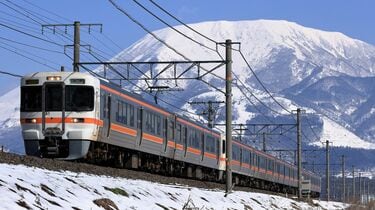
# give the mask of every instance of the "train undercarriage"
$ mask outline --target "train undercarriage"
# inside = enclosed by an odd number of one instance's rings
[[[222,171],[210,168],[200,166],[151,154],[119,147],[105,143],[91,142],[88,154],[81,161],[104,166],[109,166],[119,168],[123,168],[137,170],[169,176],[194,179],[203,181],[207,181],[221,183],[225,183],[225,171]],[[297,194],[297,188],[292,187],[247,176],[235,173],[233,173],[233,182],[236,186],[249,187],[253,189],[262,190],[270,192],[293,196]]]

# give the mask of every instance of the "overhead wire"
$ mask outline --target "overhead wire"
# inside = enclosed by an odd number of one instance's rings
[[[28,36],[34,38],[48,43],[53,44],[57,46],[62,46],[64,45],[48,40],[45,39],[31,34],[17,29],[15,28],[2,23],[0,23],[0,26],[2,26],[9,29],[17,32]]]
[[[41,50],[54,53],[63,54],[65,53],[62,52],[53,50],[45,48],[40,47],[38,46],[32,45],[25,43],[20,42],[10,39],[3,37],[0,36],[0,39],[14,43],[25,46],[40,50]]]
[[[179,30],[175,27],[171,25],[158,16],[150,10],[146,8],[143,4],[139,3],[137,0],[133,0],[136,4],[148,13],[161,22],[166,25],[174,31],[186,38],[195,43],[209,50],[216,52],[216,49],[211,48],[200,42],[199,42],[192,38],[188,36],[184,33]]]
[[[8,51],[12,52],[20,56],[28,59],[41,65],[45,66],[49,68],[57,70],[56,69],[58,68],[55,68],[45,63],[39,61],[35,59],[25,55],[15,50],[10,49],[6,47],[0,45],[0,49],[1,48]]]
[[[182,21],[180,20],[176,17],[161,6],[154,1],[153,0],[149,0],[151,3],[168,15],[181,24],[192,31],[203,37],[212,42],[216,44],[220,44],[218,42],[201,33],[193,28],[186,24]]]
[[[0,74],[3,74],[15,77],[21,78],[23,76],[16,74],[12,73],[0,70]]]

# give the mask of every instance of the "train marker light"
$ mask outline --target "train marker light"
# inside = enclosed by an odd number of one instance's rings
[[[61,76],[47,76],[47,80],[50,81],[60,81],[61,80]]]

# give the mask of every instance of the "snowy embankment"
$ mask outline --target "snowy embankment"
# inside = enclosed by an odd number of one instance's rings
[[[207,190],[178,185],[168,185],[138,180],[134,180],[61,171],[53,171],[20,165],[0,164],[0,209],[102,209],[101,205],[106,206],[106,209],[201,209],[316,209],[344,209],[345,204],[333,202],[314,201],[312,205],[277,196],[263,194],[238,191],[232,193],[225,197],[225,193],[220,190]]]

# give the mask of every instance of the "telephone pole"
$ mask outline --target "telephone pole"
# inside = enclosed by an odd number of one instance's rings
[[[229,38],[225,43],[226,49],[226,93],[225,91],[226,99],[226,149],[226,192],[227,194],[231,192],[232,184],[232,170],[231,166],[232,158],[232,86],[232,42]]]
[[[82,24],[78,21],[76,21],[72,24],[46,24],[42,25],[42,33],[44,30],[44,28],[48,28],[53,30],[54,34],[56,32],[56,28],[61,27],[65,28],[65,33],[67,33],[67,28],[70,27],[74,27],[74,41],[73,45],[74,49],[73,58],[73,71],[75,72],[79,72],[80,54],[80,27],[83,26],[87,26],[90,34],[91,30],[91,27],[94,26],[100,26],[100,32],[102,32],[102,24]]]
[[[262,133],[263,139],[263,152],[266,152],[266,133],[264,132]]]
[[[345,178],[345,157],[346,156],[342,155],[342,202],[345,202],[345,195],[346,191],[345,180],[346,176]]]
[[[192,105],[195,104],[207,104],[208,106],[208,107],[207,111],[204,111],[203,114],[207,115],[208,126],[209,128],[213,128],[214,126],[214,120],[216,112],[216,111],[213,106],[213,104],[215,104],[226,103],[223,101],[212,101],[210,100],[206,102],[204,101],[197,101],[187,102]]]
[[[302,197],[302,155],[301,136],[301,119],[300,121],[301,114],[301,110],[299,107],[297,110],[297,151],[298,149],[297,153],[298,171],[298,198],[301,199]]]
[[[329,140],[327,140],[326,143],[326,193],[327,201],[331,200],[330,199],[330,173],[329,169],[330,171],[329,164],[330,164],[329,161],[330,157],[329,159]]]
[[[359,179],[359,200],[361,204],[362,202],[362,193],[361,178],[361,172],[358,172],[359,177],[358,175]]]
[[[79,72],[79,67],[78,63],[80,62],[80,23],[79,21],[75,21],[74,24],[74,49],[73,66],[73,71],[75,72]]]
[[[355,194],[356,196],[355,189],[355,172],[354,165],[352,165],[352,173],[353,177],[352,184],[352,193],[353,199],[352,197],[354,203],[355,200],[355,196],[356,198]]]

